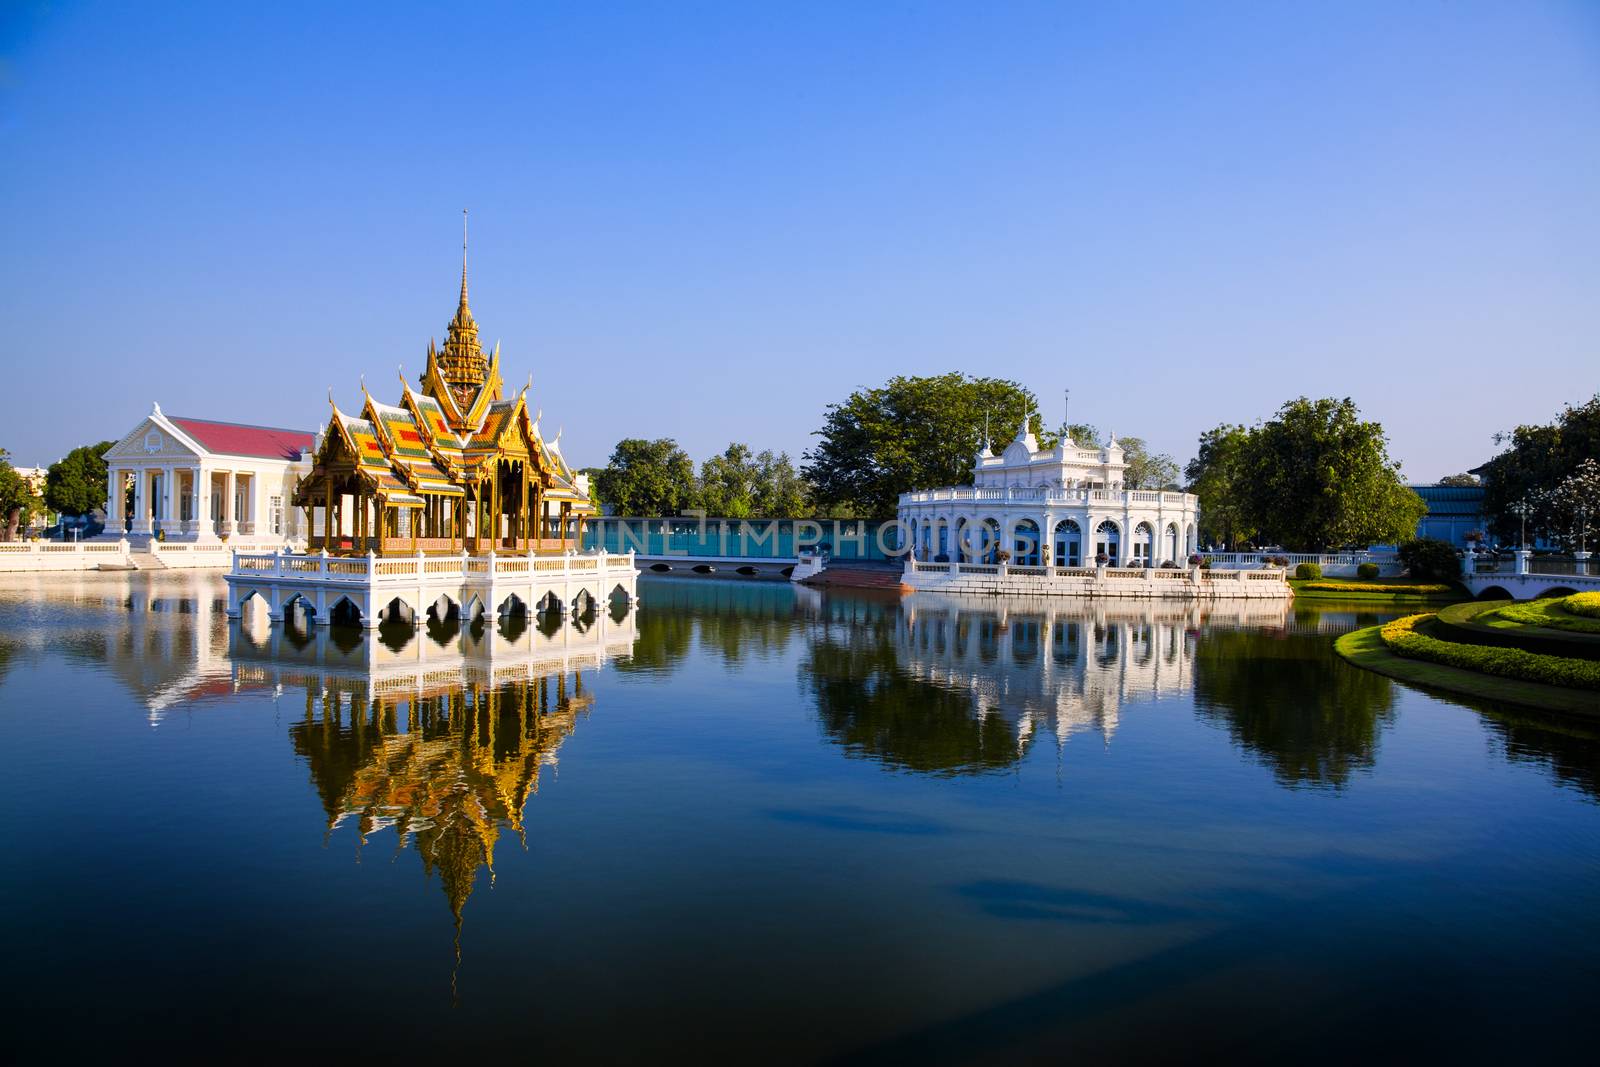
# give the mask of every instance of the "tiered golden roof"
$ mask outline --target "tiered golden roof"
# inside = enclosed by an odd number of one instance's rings
[[[419,392],[403,379],[399,405],[380,404],[363,387],[364,407],[355,417],[335,406],[316,452],[313,471],[296,490],[295,506],[325,510],[324,530],[333,529],[335,536],[319,538],[329,551],[453,551],[486,547],[501,551],[535,551],[554,540],[564,549],[573,523],[597,512],[582,484],[560,453],[559,438],[546,442],[539,430],[539,414],[528,411],[527,388],[507,399],[499,367],[499,345],[485,356],[468,302],[467,274],[464,256],[459,303],[441,349],[430,340]],[[344,498],[355,498],[347,515]]]

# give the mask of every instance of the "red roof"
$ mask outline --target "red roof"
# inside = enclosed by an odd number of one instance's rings
[[[169,417],[171,423],[212,453],[256,457],[280,460],[297,460],[302,450],[312,450],[315,435],[310,432],[189,418]]]

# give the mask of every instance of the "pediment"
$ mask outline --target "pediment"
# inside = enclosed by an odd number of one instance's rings
[[[152,416],[147,416],[105,454],[107,459],[131,460],[190,459],[198,458],[201,454],[185,442],[171,427],[163,425]]]
[[[1002,458],[1009,465],[1013,465],[1029,463],[1033,459],[1033,454],[1023,443],[1014,441],[1004,450]]]

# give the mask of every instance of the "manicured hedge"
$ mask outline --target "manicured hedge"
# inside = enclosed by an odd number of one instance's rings
[[[1381,636],[1386,646],[1398,655],[1492,675],[1579,689],[1600,691],[1600,663],[1532,653],[1516,649],[1460,644],[1439,640],[1417,631],[1417,626],[1432,618],[1432,614],[1416,614],[1383,625]]]
[[[1593,618],[1600,618],[1600,592],[1583,592],[1566,597],[1561,602],[1566,611],[1575,615]]]
[[[1322,571],[1319,564],[1311,562],[1303,562],[1297,565],[1295,572],[1295,578],[1303,580],[1313,580],[1322,578]]]
[[[1390,593],[1400,595],[1427,595],[1452,593],[1454,587],[1447,584],[1432,583],[1422,584],[1368,583],[1344,581],[1319,581],[1306,583],[1303,589],[1318,591]]]
[[[1379,564],[1368,562],[1357,565],[1357,578],[1364,580],[1370,580],[1378,578],[1380,574],[1380,569]]]
[[[1594,618],[1572,613],[1564,600],[1543,599],[1510,603],[1493,612],[1496,617],[1523,625],[1541,627],[1584,634],[1600,634],[1600,617]]]

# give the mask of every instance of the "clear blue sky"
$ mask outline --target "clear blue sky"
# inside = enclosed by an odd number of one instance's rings
[[[1492,430],[1549,418],[1600,388],[1600,3],[792,3],[232,5],[10,3],[0,33],[0,314],[12,387],[0,441],[19,463],[49,462],[73,444],[126,432],[157,398],[170,413],[312,428],[325,420],[328,386],[347,408],[359,403],[359,376],[392,398],[398,363],[414,378],[454,308],[461,207],[472,208],[472,305],[488,341],[500,339],[508,384],[526,380],[576,464],[600,464],[620,436],[674,436],[699,460],[732,440],[800,453],[829,402],[894,374],[959,370],[1016,377],[1039,393],[1052,423],[1070,385],[1074,416],[1188,459],[1198,432],[1221,421],[1256,421],[1294,395],[1349,395],[1386,426],[1408,477],[1428,480],[1486,459]]]

